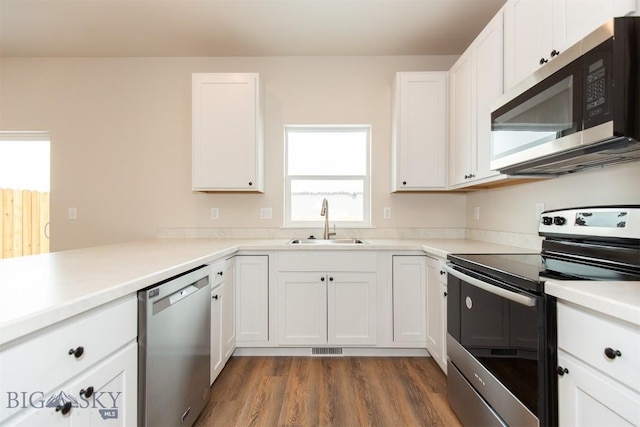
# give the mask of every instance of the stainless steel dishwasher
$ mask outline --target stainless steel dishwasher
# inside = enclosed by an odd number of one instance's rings
[[[145,426],[191,426],[207,403],[210,391],[209,379],[210,363],[210,267],[202,266],[138,292],[139,309],[138,314],[139,325],[138,338],[139,342],[138,425]]]

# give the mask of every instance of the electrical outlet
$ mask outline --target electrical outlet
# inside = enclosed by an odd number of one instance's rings
[[[260,218],[263,219],[272,219],[272,208],[268,207],[266,207],[260,209]]]
[[[479,220],[480,218],[480,208],[481,207],[478,206],[474,207],[474,218],[475,220]]]
[[[542,216],[541,215],[543,211],[544,213],[545,207],[544,203],[537,203],[536,206],[536,216],[538,219]]]
[[[77,220],[77,208],[75,207],[69,207],[68,210],[68,219],[71,220]]]
[[[211,208],[210,214],[210,218],[214,220],[220,219],[219,218],[219,208]]]
[[[384,219],[388,220],[391,219],[392,214],[391,207],[384,207],[383,211],[383,215]]]

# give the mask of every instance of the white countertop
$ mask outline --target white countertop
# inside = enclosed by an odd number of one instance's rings
[[[608,315],[615,318],[640,326],[640,281],[617,281],[613,282],[607,281],[559,281],[547,280],[545,284],[545,292],[550,295],[555,296],[558,300],[570,302]]]
[[[460,239],[407,240],[382,240],[368,239],[366,245],[286,245],[287,239],[264,239],[246,240],[224,239],[155,239],[142,241],[0,260],[0,345],[50,325],[127,295],[192,268],[232,254],[239,250],[254,251],[295,250],[394,250],[402,251],[409,250],[423,251],[442,258],[453,252],[531,252],[525,249],[477,241]]]
[[[130,294],[187,270],[233,254],[238,251],[343,250],[421,251],[444,259],[450,253],[531,253],[533,250],[466,239],[431,239],[417,240],[395,239],[365,239],[369,243],[362,245],[287,245],[288,239],[153,239],[144,241],[127,243],[0,260],[0,346],[37,330]],[[572,287],[570,281],[548,284],[550,292],[558,292],[556,296],[573,300],[578,303],[588,303],[612,313],[624,313],[625,318],[640,323],[640,284],[637,282],[599,287],[597,282],[585,288],[585,282],[574,282],[581,284]],[[627,289],[624,294],[618,289]]]

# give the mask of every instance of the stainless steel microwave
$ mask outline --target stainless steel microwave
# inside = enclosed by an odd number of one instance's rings
[[[623,17],[612,19],[548,63],[494,102],[491,111],[491,169],[510,175],[558,175],[586,168],[630,161],[640,160],[640,17]]]

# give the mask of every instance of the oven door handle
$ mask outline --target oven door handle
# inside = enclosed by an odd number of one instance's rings
[[[465,274],[451,267],[452,263],[447,263],[442,265],[447,273],[462,280],[467,283],[488,292],[525,306],[532,307],[536,306],[536,301],[534,298],[505,289],[480,280]]]

